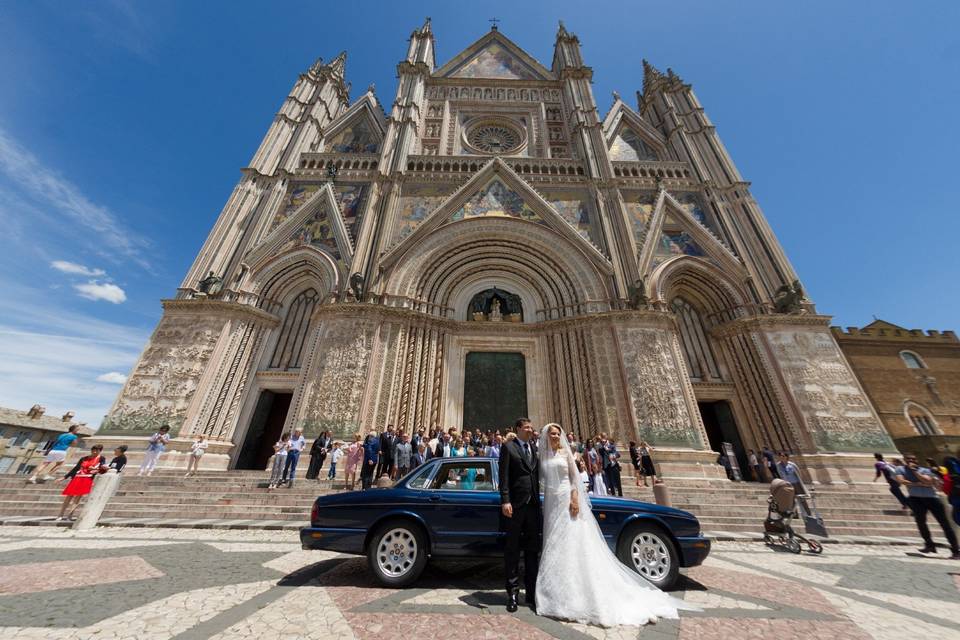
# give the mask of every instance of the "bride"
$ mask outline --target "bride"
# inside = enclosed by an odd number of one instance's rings
[[[643,625],[661,618],[678,618],[677,610],[693,608],[666,594],[620,562],[607,546],[584,491],[580,487],[579,474],[565,435],[559,425],[551,422],[542,429],[539,444],[540,481],[543,492],[543,546],[536,586],[536,610],[538,614],[567,620],[604,626]]]

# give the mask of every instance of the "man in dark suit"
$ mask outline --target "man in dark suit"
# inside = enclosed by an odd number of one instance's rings
[[[379,439],[379,460],[374,480],[379,479],[382,475],[389,474],[393,466],[393,453],[396,442],[396,436],[394,432],[394,425],[388,423],[386,431],[380,434]]]
[[[523,418],[517,421],[515,429],[518,437],[502,445],[499,461],[499,483],[501,502],[502,522],[506,535],[504,558],[508,599],[507,611],[514,612],[518,609],[520,549],[524,550],[525,581],[525,601],[532,608],[535,604],[535,593],[538,568],[542,519],[540,497],[538,456],[533,440],[533,427],[528,419]]]
[[[612,496],[623,496],[621,480],[621,471],[619,461],[620,455],[616,448],[615,443],[608,439],[606,434],[602,432],[601,452],[604,478],[607,485],[608,494]]]

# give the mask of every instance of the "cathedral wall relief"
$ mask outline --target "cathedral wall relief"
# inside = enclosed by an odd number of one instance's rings
[[[892,449],[892,444],[843,357],[831,335],[824,329],[785,329],[765,331],[765,335],[784,377],[786,383],[818,448],[827,451],[871,451]]]
[[[376,324],[368,319],[325,319],[318,332],[314,357],[305,376],[305,384],[299,414],[296,418],[296,425],[304,430],[306,437],[313,437],[325,430],[330,430],[338,437],[352,436],[360,427],[360,411],[371,357],[376,335]]]
[[[114,406],[101,427],[100,434],[116,433],[137,434],[151,433],[163,424],[170,424],[172,433],[178,433],[224,325],[225,318],[198,314],[172,314],[167,312],[163,317]]]
[[[657,445],[703,448],[698,421],[693,418],[688,403],[689,394],[679,392],[688,388],[689,384],[679,356],[676,337],[669,331],[664,329],[629,327],[618,327],[617,333],[638,435]]]

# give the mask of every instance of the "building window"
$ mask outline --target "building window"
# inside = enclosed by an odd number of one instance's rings
[[[319,293],[314,288],[309,288],[301,293],[292,301],[285,317],[270,365],[274,369],[298,369],[301,364],[301,359],[309,328],[311,316],[320,299]]]
[[[0,459],[0,474],[6,474],[17,459],[13,457],[4,457]]]
[[[900,351],[900,357],[908,368],[915,369],[921,369],[926,368],[921,359],[916,353],[909,351]]]
[[[26,447],[31,441],[31,431],[19,431],[9,440],[8,446],[14,447],[15,446],[22,447]]]
[[[671,309],[676,315],[680,331],[681,342],[691,378],[698,381],[713,381],[722,379],[721,372],[714,354],[713,347],[705,329],[700,313],[685,299],[678,297],[671,302]]]
[[[905,413],[908,419],[918,434],[928,436],[940,434],[936,422],[930,413],[924,407],[912,402],[907,402],[905,408]]]

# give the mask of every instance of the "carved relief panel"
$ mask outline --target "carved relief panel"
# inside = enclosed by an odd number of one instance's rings
[[[225,318],[198,314],[167,314],[162,319],[109,415],[105,418],[100,433],[116,432],[141,434],[151,433],[164,424],[170,424],[172,433],[178,432],[224,325]]]
[[[689,383],[677,353],[675,336],[667,330],[654,328],[620,327],[617,331],[625,371],[630,402],[635,416],[638,435],[656,445],[667,445],[703,448],[700,424],[692,415],[686,399],[691,395],[683,392]]]
[[[376,331],[376,324],[368,320],[348,319],[327,319],[319,329],[314,358],[306,375],[300,414],[296,417],[296,422],[308,438],[316,435],[325,430],[331,430],[336,437],[352,436],[360,427],[360,413]]]
[[[787,385],[818,448],[829,451],[872,451],[892,448],[891,442],[830,334],[825,330],[815,328],[771,330],[764,332]]]

